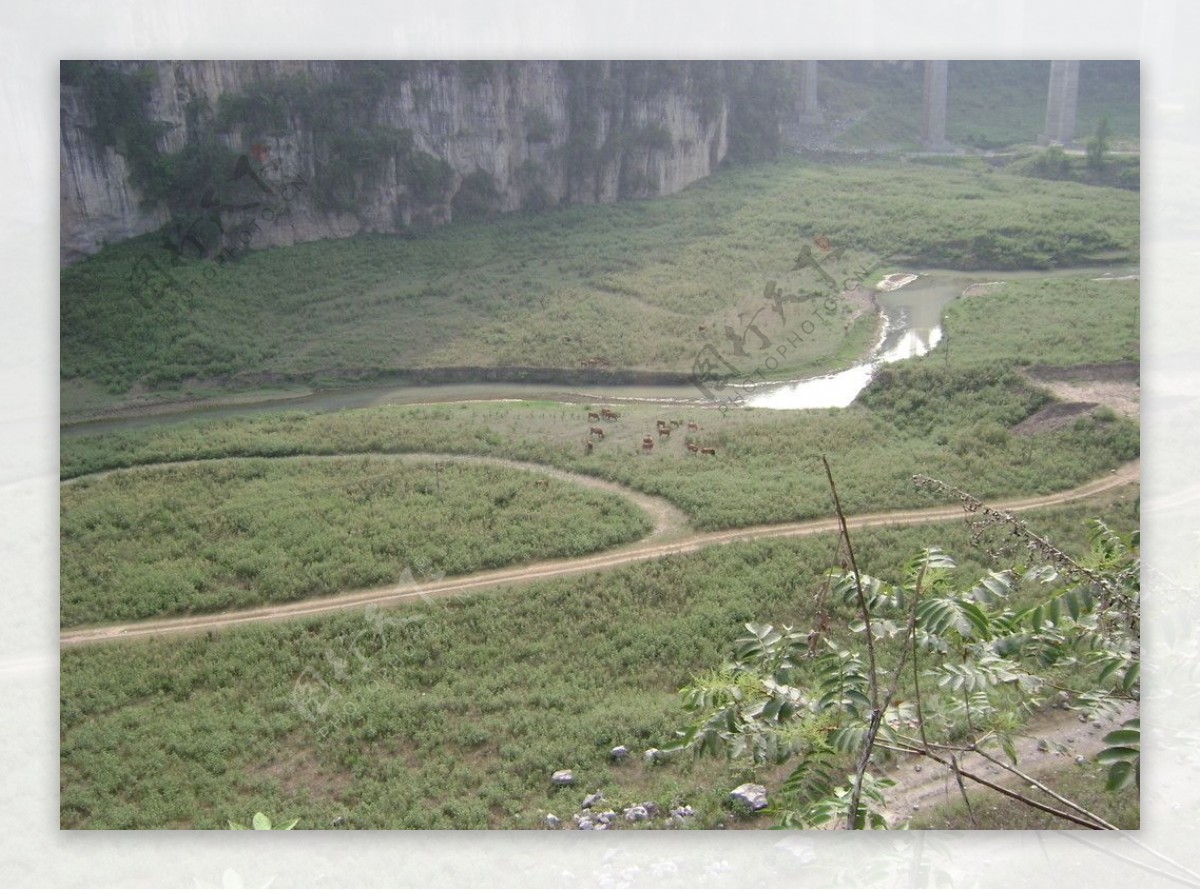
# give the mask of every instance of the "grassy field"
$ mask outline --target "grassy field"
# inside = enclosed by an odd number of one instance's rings
[[[292,599],[419,576],[599,550],[645,533],[647,519],[621,499],[511,470],[398,463],[385,454],[447,452],[519,459],[622,483],[674,502],[700,530],[830,516],[830,498],[819,457],[829,455],[847,513],[929,506],[935,497],[912,486],[913,473],[931,474],[988,499],[1059,491],[1100,476],[1139,453],[1138,425],[1102,411],[1027,437],[1011,430],[1052,400],[1020,373],[1030,363],[1069,366],[1138,358],[1138,282],[1091,282],[1084,276],[1012,283],[950,304],[943,343],[929,356],[885,368],[851,408],[797,412],[621,404],[602,441],[589,442],[588,406],[541,402],[385,406],[325,413],[279,412],[62,439],[62,503],[63,625]],[[508,591],[166,640],[64,649],[61,660],[61,823],[68,828],[219,828],[261,810],[309,828],[534,828],[547,810],[569,817],[585,793],[603,787],[611,807],[647,800],[695,805],[698,828],[732,821],[726,790],[760,774],[745,765],[709,761],[648,768],[636,754],[667,742],[687,722],[676,693],[697,672],[715,666],[747,620],[810,626],[819,577],[836,558],[836,540],[828,537],[730,546]],[[1138,255],[1138,197],[1129,191],[1023,177],[991,168],[888,163],[817,165],[796,160],[724,172],[672,198],[457,225],[404,238],[369,236],[253,253],[228,268],[195,262],[170,269],[183,287],[153,300],[129,280],[144,252],[167,262],[151,238],[119,245],[62,272],[64,414],[140,396],[328,385],[413,368],[526,366],[575,370],[597,356],[604,367],[687,372],[696,353],[763,300],[765,282],[801,291],[808,279],[791,269],[798,249],[818,233],[851,250],[850,265],[890,252],[919,265],[988,269],[1043,268]],[[854,541],[863,570],[888,575],[922,545],[939,545],[956,556],[971,581],[1008,545],[955,524],[863,531]],[[874,325],[844,307],[779,370],[818,371],[842,364],[872,341]],[[1137,499],[1129,494],[1034,515],[1037,528],[1075,552],[1083,548],[1084,520],[1098,514],[1122,531],[1137,526]],[[552,770],[575,768],[577,788],[552,788]],[[606,751],[620,743],[636,752],[629,765],[610,764]],[[655,435],[658,419],[680,421],[669,439]],[[204,462],[184,469],[149,465],[191,459]]]
[[[964,268],[1034,268],[1075,264],[1100,254],[1137,255],[1139,202],[1133,193],[989,172],[892,163],[821,165],[794,160],[721,172],[670,198],[505,217],[490,223],[454,225],[408,237],[363,236],[250,253],[237,263],[190,262],[174,265],[152,235],[120,244],[61,272],[61,344],[64,416],[138,396],[180,397],[195,390],[237,390],[289,382],[327,386],[408,369],[528,367],[581,371],[583,362],[600,359],[593,367],[687,373],[705,345],[726,348],[724,325],[740,333],[772,280],[789,295],[817,285],[814,271],[792,271],[796,254],[817,233],[849,248],[838,277],[878,254],[905,254],[918,264]],[[868,346],[872,331],[856,330],[847,351],[845,323],[851,307],[844,305],[786,358],[779,372],[831,370]]]
[[[697,672],[717,664],[746,620],[812,626],[812,596],[834,555],[836,540],[825,538],[732,545],[605,573],[396,610],[250,627],[211,636],[65,650],[62,654],[61,821],[65,828],[220,828],[259,809],[278,817],[301,817],[300,828],[535,828],[546,811],[569,817],[585,793],[603,787],[610,807],[653,799],[662,806],[686,802],[697,808],[696,828],[736,821],[724,794],[738,783],[765,775],[739,763],[684,761],[647,769],[640,751],[667,742],[687,721],[675,692]],[[976,579],[990,561],[962,522],[934,526],[863,531],[855,539],[863,570],[888,575],[919,547],[936,543],[959,558],[963,580]],[[1137,526],[1136,498],[1031,514],[1036,528],[1075,553],[1083,548],[1083,521],[1099,511],[1119,530]],[[572,767],[580,780],[575,789],[555,789],[549,774]],[[628,765],[610,764],[606,752],[619,743],[635,752]]]
[[[306,454],[451,451],[529,460],[616,481],[672,501],[702,530],[827,516],[831,506],[819,455],[830,454],[847,510],[853,512],[928,506],[932,496],[912,490],[910,475],[922,472],[968,487],[986,497],[1047,493],[1081,484],[1138,455],[1137,424],[1105,415],[1081,417],[1072,425],[1030,437],[1015,437],[1009,429],[1049,402],[1050,397],[1005,367],[947,368],[935,359],[926,365],[888,369],[851,408],[792,413],[763,410],[675,411],[643,406],[620,406],[621,419],[606,425],[606,438],[584,453],[588,427],[584,407],[530,403],[392,406],[324,414],[293,413],[65,439],[60,450],[64,477],[108,468],[181,459]],[[699,430],[690,434],[682,427],[647,454],[641,453],[641,438],[653,435],[659,418],[698,422]],[[715,456],[692,454],[685,446],[687,440],[716,450]]]
[[[1019,365],[1065,366],[1140,360],[1140,282],[1133,280],[1096,281],[1083,278],[1031,281],[1009,282],[951,303],[944,314],[944,338],[928,361],[932,364],[943,362],[954,368],[977,367],[1010,360]]]
[[[141,469],[78,482],[63,489],[61,500],[61,621],[64,626],[240,608],[398,582],[407,575],[457,575],[550,557],[581,555],[635,539],[650,531],[651,520],[624,498],[513,469],[446,462],[440,471],[433,462],[415,465],[366,456],[331,460],[220,460],[197,465]]]

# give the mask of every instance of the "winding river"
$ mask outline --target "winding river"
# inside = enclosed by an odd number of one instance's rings
[[[895,290],[878,294],[881,320],[879,341],[864,359],[844,371],[805,379],[764,383],[739,388],[748,405],[765,409],[792,410],[849,406],[881,365],[926,354],[941,342],[943,309],[967,288],[977,283],[1082,276],[1115,280],[1139,275],[1137,267],[1112,265],[1052,270],[998,271],[911,270],[917,279]],[[297,396],[233,404],[201,405],[139,415],[62,425],[61,436],[101,433],[199,419],[213,419],[286,410],[327,411],[392,404],[413,404],[470,401],[543,400],[574,402],[640,402],[706,405],[696,388],[686,385],[618,385],[565,388],[549,384],[494,383],[353,386]]]

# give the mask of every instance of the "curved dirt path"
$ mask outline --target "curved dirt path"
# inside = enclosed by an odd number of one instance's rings
[[[397,459],[484,462],[528,470],[628,496],[655,517],[655,531],[640,542],[589,556],[548,561],[429,582],[353,591],[330,596],[236,611],[67,630],[60,634],[60,646],[75,646],[138,638],[204,632],[258,622],[286,620],[378,605],[389,605],[446,597],[491,588],[518,585],[545,579],[566,577],[679,554],[691,553],[715,545],[785,537],[801,537],[837,531],[837,518],[743,528],[719,532],[686,534],[687,524],[685,516],[669,503],[618,484],[530,463],[464,455],[409,454],[377,456]],[[1104,476],[1070,490],[1047,495],[989,504],[995,509],[1022,510],[1051,506],[1078,500],[1133,483],[1140,477],[1140,461],[1135,460]],[[931,523],[961,517],[961,504],[941,507],[865,514],[846,518],[850,528]]]
[[[495,466],[539,474],[583,487],[620,495],[631,501],[654,520],[654,528],[650,534],[642,538],[642,542],[668,538],[688,529],[690,525],[685,514],[664,498],[649,495],[621,484],[582,474],[558,469],[547,465],[491,456],[425,452],[404,453],[351,452],[330,455],[236,456],[173,461],[124,467],[92,473],[64,480],[59,484],[67,486],[86,480],[96,480],[119,474],[155,469],[213,464],[225,461],[240,461],[261,460],[280,461],[368,459],[415,463],[443,462]]]

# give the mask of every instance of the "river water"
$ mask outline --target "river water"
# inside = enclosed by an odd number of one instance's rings
[[[757,408],[792,410],[849,406],[881,365],[928,353],[942,340],[942,310],[974,283],[1084,276],[1115,279],[1138,276],[1138,268],[1113,265],[1043,271],[971,272],[932,269],[916,272],[917,278],[897,290],[878,293],[881,320],[879,340],[864,360],[841,372],[810,378],[738,387],[747,404]],[[416,404],[449,402],[543,400],[577,402],[640,402],[701,405],[710,404],[695,387],[685,385],[556,387],[547,384],[479,383],[432,385],[378,385],[329,390],[296,397],[213,406],[64,425],[60,428],[63,436],[98,433],[160,425],[196,419],[213,419],[285,410],[328,411],[393,404]]]

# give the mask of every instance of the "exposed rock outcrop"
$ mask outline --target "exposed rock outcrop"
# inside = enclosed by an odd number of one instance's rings
[[[401,232],[415,224],[440,224],[462,215],[673,193],[712,173],[728,151],[727,106],[720,62],[301,62],[190,61],[97,63],[108,83],[136,80],[144,92],[89,89],[88,70],[77,67],[65,72],[61,95],[61,262],[70,263],[110,243],[161,228],[174,215],[176,222],[199,197],[168,179],[186,168],[176,160],[201,146],[269,162],[283,177],[300,177],[312,186],[287,205],[287,213],[254,230],[252,247],[282,245],[365,232]],[[147,122],[136,134],[145,146],[110,124],[120,114]],[[168,178],[150,190],[144,181],[148,170]],[[126,97],[124,108],[111,104],[113,92]],[[105,115],[107,130],[97,129],[97,114]],[[222,210],[227,231],[235,214]]]

